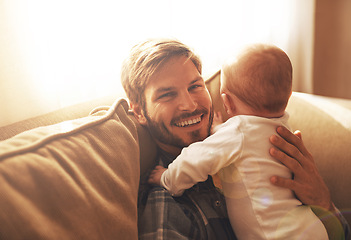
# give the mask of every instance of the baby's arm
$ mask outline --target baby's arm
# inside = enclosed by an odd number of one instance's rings
[[[149,184],[161,185],[160,181],[161,179],[161,175],[162,177],[163,172],[167,170],[168,169],[163,167],[159,165],[158,166],[157,165],[153,171],[152,169],[152,173],[151,171],[148,181]]]
[[[196,183],[205,181],[208,177],[208,175],[212,175],[216,173],[224,167],[228,166],[236,160],[240,156],[242,147],[241,137],[235,138],[231,135],[235,134],[235,124],[233,128],[224,127],[219,129],[215,134],[210,136],[203,141],[197,142],[192,144],[187,147],[183,148],[181,153],[173,162],[168,165],[168,169],[166,170],[158,166],[154,170],[151,174],[148,182],[154,184],[160,185],[170,192],[171,196],[179,196],[183,194],[184,190],[191,188]],[[232,133],[228,135],[228,130]],[[241,136],[239,133],[237,136]]]

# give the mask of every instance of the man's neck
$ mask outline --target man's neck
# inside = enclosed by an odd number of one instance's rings
[[[167,145],[156,140],[156,142],[160,149],[162,149],[162,151],[166,152],[176,157],[177,156],[181,153],[182,149],[183,148],[175,147],[177,146]]]
[[[159,159],[162,163],[163,167],[166,167],[167,168],[170,163],[173,162],[173,161],[177,156],[178,155],[174,155],[160,148],[159,151]]]

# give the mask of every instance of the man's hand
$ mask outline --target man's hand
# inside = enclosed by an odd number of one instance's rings
[[[163,172],[167,170],[168,169],[163,167],[159,165],[157,166],[156,166],[154,170],[153,169],[149,177],[148,182],[150,184],[161,185],[160,183],[161,177],[163,173]]]
[[[306,148],[303,143],[300,132],[298,131],[293,134],[284,127],[278,127],[277,132],[281,137],[274,135],[270,137],[270,142],[277,148],[271,148],[270,153],[274,158],[278,160],[291,170],[293,174],[293,179],[288,179],[277,176],[270,177],[272,184],[285,188],[291,189],[302,203],[308,205],[313,205],[321,207],[331,211],[334,211],[334,205],[332,204],[329,190],[319,173],[314,161],[313,157]]]

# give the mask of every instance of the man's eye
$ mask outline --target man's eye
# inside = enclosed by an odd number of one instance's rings
[[[193,85],[188,89],[192,90],[196,90],[194,89],[200,88],[203,86],[199,84],[195,84],[197,85]]]
[[[168,92],[164,94],[163,94],[158,97],[158,99],[163,99],[170,98],[176,95],[175,94],[174,92]]]

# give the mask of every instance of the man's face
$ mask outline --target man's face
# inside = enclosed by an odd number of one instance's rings
[[[161,148],[168,152],[175,154],[179,154],[182,148],[194,142],[202,140],[208,137],[213,115],[212,110],[212,102],[204,81],[192,61],[183,56],[175,57],[168,61],[151,79],[144,91],[145,97],[145,108],[141,112],[142,117],[138,121],[148,127],[151,133]]]

